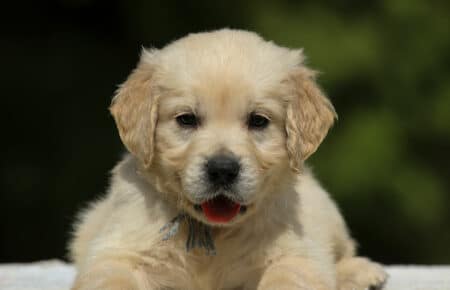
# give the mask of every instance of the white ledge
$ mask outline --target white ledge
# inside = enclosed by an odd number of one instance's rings
[[[75,270],[71,265],[55,260],[47,261],[26,264],[6,264],[0,265],[0,290],[69,290],[75,275]],[[390,276],[388,282],[385,286],[384,290],[450,290],[450,266],[387,266],[386,268]]]

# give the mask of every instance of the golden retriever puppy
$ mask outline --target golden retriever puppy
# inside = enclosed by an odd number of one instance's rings
[[[207,33],[191,34],[159,50],[144,50],[137,67],[119,88],[110,109],[115,119],[121,139],[130,153],[113,170],[111,184],[107,195],[94,203],[81,214],[70,248],[78,273],[73,290],[134,290],[181,289],[197,290],[236,289],[281,289],[352,290],[375,289],[383,284],[387,276],[381,267],[365,258],[355,256],[355,247],[336,206],[305,166],[304,162],[317,148],[337,116],[333,107],[314,81],[314,72],[305,66],[302,51],[280,47],[250,32],[226,29]]]

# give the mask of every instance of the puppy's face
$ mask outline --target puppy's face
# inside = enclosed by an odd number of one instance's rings
[[[216,32],[191,35],[176,42],[159,51],[144,52],[140,64],[118,92],[111,109],[116,119],[121,136],[128,149],[138,157],[155,177],[155,181],[162,192],[176,198],[179,208],[204,222],[216,225],[231,225],[239,222],[255,212],[293,176],[293,171],[300,171],[303,160],[316,150],[332,123],[335,116],[332,106],[315,85],[312,73],[303,66],[301,52],[288,50],[266,42],[254,34],[240,31],[223,30]]]
[[[179,91],[162,91],[159,103],[159,112],[155,138],[156,144],[155,163],[159,163],[161,167],[158,171],[165,171],[170,182],[177,184],[180,197],[189,213],[209,222],[226,224],[237,221],[249,214],[263,197],[273,177],[279,175],[280,171],[287,171],[288,167],[284,125],[285,108],[280,96],[271,92],[258,90],[253,84],[244,82],[241,77],[221,75],[227,82],[205,75]]]

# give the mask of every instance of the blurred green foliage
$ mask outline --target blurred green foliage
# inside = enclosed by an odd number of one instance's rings
[[[131,1],[57,0],[51,1],[9,2],[2,13],[8,24],[3,26],[0,55],[7,56],[2,62],[4,112],[1,116],[8,142],[4,142],[1,170],[0,223],[0,261],[23,261],[64,256],[65,246],[76,211],[106,188],[108,171],[118,159],[122,148],[107,108],[116,85],[123,80],[136,63],[141,45],[159,47],[172,40],[191,32],[227,27],[253,30],[282,45],[304,49],[309,66],[320,71],[319,82],[335,104],[340,119],[310,162],[316,174],[339,204],[360,247],[361,252],[385,263],[450,263],[450,41],[450,1],[405,0],[363,1],[350,0],[336,1],[315,0],[245,1]]]
[[[431,1],[408,1],[385,1],[364,3],[365,7],[356,7],[353,1],[344,1],[347,5],[329,5],[321,1],[311,1],[307,3],[283,2],[269,2],[257,8],[256,27],[269,38],[286,45],[296,47],[304,47],[311,66],[323,72],[320,80],[334,102],[340,118],[325,144],[313,158],[313,163],[316,172],[340,203],[352,229],[360,242],[362,249],[387,261],[394,261],[395,252],[405,252],[404,262],[450,262],[449,196],[450,182],[449,150],[450,144],[450,26],[448,6]]]

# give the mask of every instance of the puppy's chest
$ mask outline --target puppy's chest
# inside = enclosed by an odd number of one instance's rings
[[[264,236],[257,233],[237,230],[223,231],[214,231],[212,236],[215,246],[216,255],[208,255],[207,249],[195,247],[186,252],[185,242],[188,236],[184,227],[175,238],[166,242],[168,247],[162,251],[167,251],[168,255],[174,259],[169,263],[177,270],[170,274],[170,279],[176,283],[176,289],[217,290],[221,289],[225,290],[250,289],[255,289],[250,285],[255,285],[259,278],[267,262],[268,240]]]
[[[263,266],[263,258],[257,258],[251,253],[244,253],[236,249],[235,253],[227,251],[221,254],[219,247],[217,255],[209,257],[200,255],[195,255],[189,256],[187,260],[189,267],[187,270],[194,283],[194,289],[210,290],[223,289],[243,289],[244,285],[248,284],[250,280],[256,280],[261,274]]]

